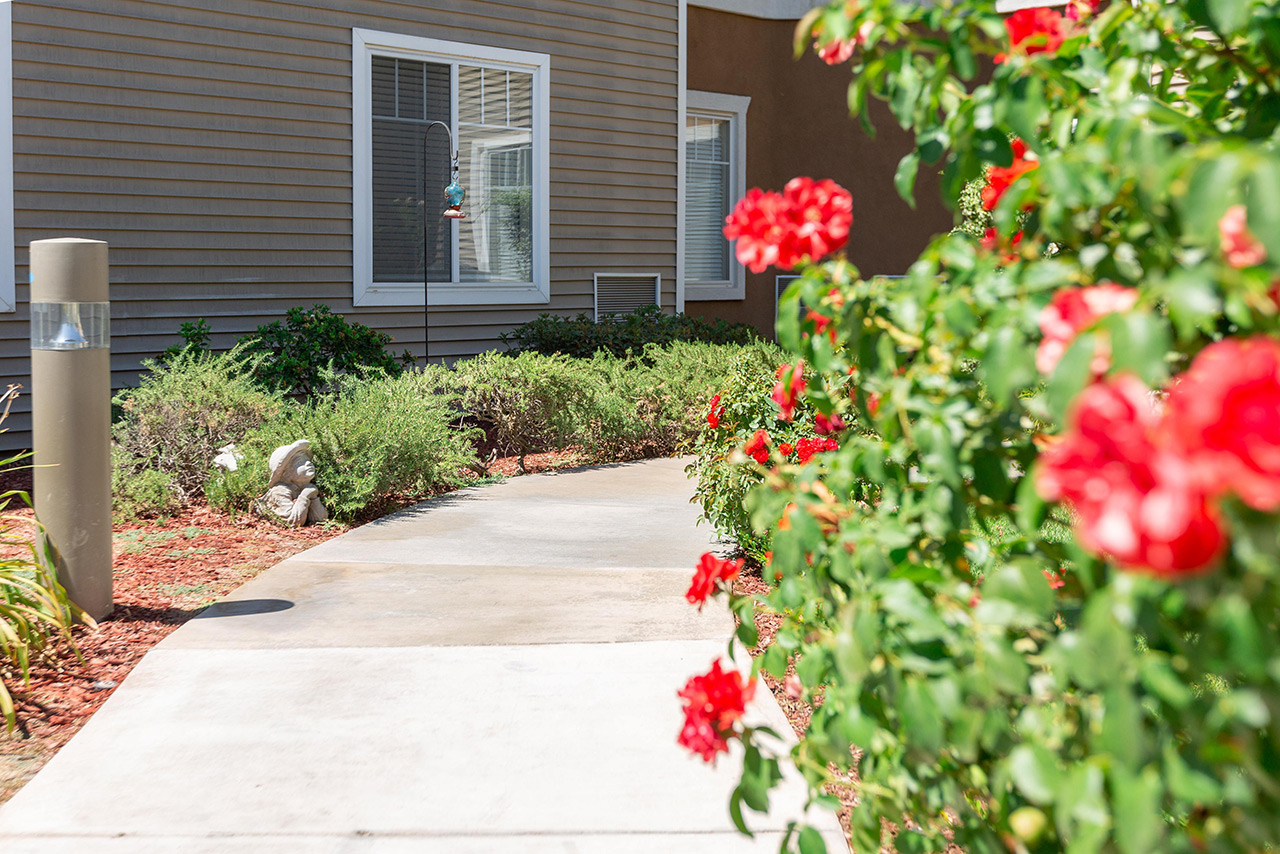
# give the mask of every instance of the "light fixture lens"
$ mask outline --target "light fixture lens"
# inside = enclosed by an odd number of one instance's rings
[[[108,302],[32,302],[31,307],[31,348],[38,350],[62,350],[109,349],[110,339],[110,311]]]

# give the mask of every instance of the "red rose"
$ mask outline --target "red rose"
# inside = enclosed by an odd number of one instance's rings
[[[838,413],[834,413],[829,417],[820,413],[815,415],[815,430],[821,435],[827,435],[839,432],[845,428],[845,423],[842,417]]]
[[[804,176],[790,180],[781,194],[753,188],[735,207],[726,220],[723,232],[727,239],[736,241],[736,255],[739,261],[757,274],[771,265],[790,270],[807,260],[816,260],[845,245],[852,222],[852,198],[848,191],[828,179],[818,183]]]
[[[835,39],[821,46],[815,41],[814,46],[820,58],[829,65],[837,65],[848,61],[858,47],[865,43],[874,25],[872,21],[866,21],[861,25],[853,38],[845,40]]]
[[[1041,455],[1037,470],[1037,491],[1047,500],[1068,502],[1078,514],[1077,535],[1086,549],[1108,555],[1124,567],[1150,570],[1158,575],[1177,576],[1205,569],[1218,557],[1225,543],[1224,533],[1209,493],[1198,484],[1191,460],[1164,439],[1147,387],[1134,377],[1127,375],[1091,385],[1080,394],[1070,415],[1068,432]]]
[[[744,561],[740,559],[729,561],[724,560],[710,553],[705,553],[701,558],[686,596],[687,601],[691,604],[697,604],[700,609],[714,592],[718,581],[730,582],[736,578],[741,571]]]
[[[986,250],[994,253],[999,252],[1001,256],[1001,262],[1005,264],[1013,263],[1019,257],[1017,249],[1024,235],[1023,231],[1018,231],[1007,241],[1001,238],[994,227],[986,229],[980,244]]]
[[[724,413],[724,406],[720,404],[721,395],[715,394],[710,402],[710,410],[707,415],[707,422],[712,429],[718,428]]]
[[[1036,367],[1043,374],[1047,375],[1053,372],[1061,358],[1077,335],[1107,314],[1124,312],[1132,308],[1138,300],[1138,290],[1108,282],[1104,282],[1097,285],[1083,288],[1067,287],[1059,289],[1039,316],[1039,324],[1043,337],[1036,354]],[[1103,375],[1110,366],[1110,347],[1101,347],[1095,354],[1092,366],[1094,374]]]
[[[778,381],[772,391],[771,396],[780,408],[780,417],[784,422],[792,419],[795,407],[806,386],[803,375],[804,365],[802,359],[793,366],[787,365],[780,366],[777,373]]]
[[[752,188],[727,217],[723,232],[727,239],[736,241],[736,258],[753,272],[760,273],[770,266],[779,263],[781,247],[788,234],[787,206],[781,195]]]
[[[830,438],[801,438],[796,444],[796,450],[799,462],[805,465],[816,453],[838,450],[839,446],[835,440]]]
[[[757,430],[752,437],[744,446],[743,451],[754,459],[759,463],[763,464],[768,461],[769,455],[768,447],[769,437],[768,433],[763,430]]]
[[[717,754],[728,751],[727,738],[735,736],[734,725],[745,714],[745,706],[753,697],[756,684],[754,679],[744,680],[736,670],[724,671],[717,660],[706,675],[692,677],[678,695],[684,702],[685,721],[677,742],[699,755],[707,762],[714,762]]]
[[[1225,212],[1219,223],[1221,249],[1229,265],[1238,268],[1255,266],[1264,262],[1267,257],[1266,249],[1247,228],[1247,213],[1244,205],[1234,205]]]
[[[1201,486],[1216,493],[1229,490],[1253,508],[1270,512],[1280,509],[1280,342],[1262,335],[1245,340],[1227,339],[1207,346],[1172,386],[1167,402],[1166,427],[1178,446],[1193,457]]]
[[[779,444],[778,449],[783,456],[789,456],[795,448],[789,443],[784,442]]]
[[[1014,139],[1011,144],[1014,156],[1011,165],[1007,167],[991,166],[987,172],[987,184],[983,189],[981,194],[984,210],[993,211],[1001,198],[1013,182],[1026,173],[1036,168],[1039,162],[1033,157],[1026,158],[1027,150],[1025,143],[1020,139]]]
[[[840,248],[846,243],[852,220],[852,198],[848,191],[829,179],[817,182],[807,177],[797,177],[788,182],[784,190],[794,227],[789,248],[793,261],[789,266],[794,267],[805,259],[816,260]]]
[[[1067,26],[1061,13],[1047,8],[1039,7],[1018,10],[1006,18],[1004,23],[1009,39],[1011,51],[1028,56],[1043,52],[1054,53],[1062,44]],[[993,59],[998,64],[1004,62],[1008,55],[1001,53]]]

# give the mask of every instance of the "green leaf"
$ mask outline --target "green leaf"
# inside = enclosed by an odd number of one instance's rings
[[[1252,170],[1247,182],[1247,221],[1249,229],[1264,245],[1272,258],[1280,258],[1280,161],[1273,157],[1265,160]]]
[[[1140,709],[1128,686],[1114,686],[1105,693],[1103,700],[1103,715],[1096,748],[1101,752],[1109,753],[1127,766],[1135,766],[1140,759],[1142,739],[1142,725]]]
[[[826,844],[821,835],[817,830],[810,826],[806,826],[800,830],[798,838],[798,845],[800,854],[826,854],[827,850]]]
[[[1220,801],[1223,789],[1215,779],[1188,766],[1179,754],[1176,745],[1171,741],[1166,741],[1164,748],[1164,776],[1170,791],[1174,797],[1191,804],[1210,804]]]
[[[916,206],[914,196],[914,187],[921,158],[918,151],[912,151],[900,159],[894,178],[894,183],[898,193],[914,210]]]
[[[1002,102],[1004,109],[1003,122],[1014,134],[1025,140],[1035,140],[1039,135],[1039,124],[1049,112],[1044,99],[1044,84],[1039,76],[1025,75],[1014,81],[1010,88],[1009,99]]]
[[[1069,839],[1078,835],[1081,826],[1105,829],[1109,823],[1109,814],[1104,789],[1104,777],[1101,768],[1091,763],[1083,762],[1067,769],[1057,790],[1057,808],[1055,815],[1060,836]]]
[[[1166,303],[1169,315],[1181,340],[1189,340],[1200,334],[1212,331],[1223,308],[1223,303],[1216,290],[1211,271],[1204,267],[1190,269],[1180,268],[1173,271],[1169,277],[1157,285],[1155,291]]]
[[[1135,373],[1151,386],[1161,385],[1168,375],[1168,368],[1165,358],[1172,346],[1167,324],[1156,315],[1136,311],[1109,315],[1100,322],[1100,326],[1111,333],[1112,370],[1118,372],[1127,370]]]
[[[1160,803],[1162,788],[1159,774],[1155,767],[1148,767],[1139,774],[1131,772],[1122,766],[1112,765],[1109,774],[1112,800],[1115,816],[1115,837],[1117,845],[1123,854],[1147,854],[1161,850],[1159,843],[1162,836],[1164,823]]]
[[[1052,753],[1039,744],[1020,744],[1012,750],[1007,761],[1008,769],[1015,786],[1022,795],[1035,804],[1046,805],[1053,803],[1055,796],[1055,785],[1060,775],[1057,763]]]
[[[1016,392],[1032,384],[1037,377],[1034,365],[1034,351],[1028,344],[1021,330],[1011,324],[1000,326],[992,335],[987,350],[980,367],[981,377],[992,400],[998,404],[1006,406]]]
[[[1156,658],[1154,654],[1150,654],[1144,658],[1140,675],[1143,684],[1153,694],[1164,702],[1176,708],[1185,708],[1194,698],[1191,689],[1178,678],[1166,661],[1161,658]]]
[[[1196,161],[1185,194],[1177,200],[1188,231],[1204,244],[1216,245],[1218,223],[1227,207],[1240,200],[1239,185],[1242,177],[1247,171],[1238,152],[1227,149],[1216,156],[1208,156]]]
[[[948,46],[956,74],[963,80],[969,80],[973,78],[977,70],[976,63],[968,41],[968,29],[963,27],[949,33]]]
[[[913,676],[909,676],[904,679],[903,690],[899,700],[898,708],[905,730],[905,739],[910,749],[931,754],[938,753],[945,745],[943,719],[931,691],[924,680]]]
[[[974,475],[973,482],[979,493],[990,498],[997,503],[1004,503],[1008,498],[1012,486],[1008,474],[1006,457],[1001,454],[985,450],[975,451],[973,459]]]
[[[1248,20],[1252,0],[1205,0],[1205,6],[1210,17],[1218,30],[1230,34],[1242,28]]]
[[[805,685],[816,686],[822,683],[827,669],[827,657],[825,649],[819,646],[808,646],[796,662],[797,675]]]
[[[732,792],[729,804],[729,810],[732,821],[739,832],[753,839],[755,835],[747,828],[742,812],[742,803],[744,799],[742,786],[740,785]]]
[[[1054,611],[1055,597],[1042,571],[1043,568],[1028,558],[996,569],[983,581],[982,598],[977,609],[977,618],[983,622],[999,625],[1034,625],[1048,618]]]
[[[766,649],[762,657],[762,668],[778,679],[782,679],[786,676],[787,664],[787,653],[779,644],[773,643]]]
[[[1036,490],[1035,483],[1035,470],[1030,471],[1019,480],[1016,496],[1016,520],[1020,528],[1024,531],[1038,531],[1048,514],[1049,506],[1040,496]]]
[[[1092,362],[1097,344],[1097,336],[1092,333],[1081,333],[1069,347],[1056,367],[1046,386],[1045,398],[1052,416],[1058,424],[1065,424],[1067,414],[1074,399],[1093,377]]]

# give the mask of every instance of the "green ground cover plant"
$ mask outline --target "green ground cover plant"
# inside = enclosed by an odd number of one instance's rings
[[[219,448],[235,441],[284,411],[285,403],[279,392],[265,391],[252,377],[261,359],[252,357],[239,347],[219,356],[190,347],[162,363],[151,363],[138,388],[123,390],[112,400],[119,414],[113,427],[114,491],[117,511],[125,516],[158,512],[178,502],[203,495],[210,465]]]
[[[859,852],[878,849],[884,820],[899,826],[898,851],[1040,852],[1264,852],[1280,837],[1280,456],[1280,100],[1280,5],[1266,1],[1085,3],[999,15],[990,2],[927,5],[871,0],[822,6],[800,23],[797,42],[853,69],[848,105],[865,119],[870,98],[881,98],[917,143],[898,168],[898,190],[909,200],[918,168],[940,168],[948,201],[976,178],[992,225],[981,235],[938,236],[900,281],[867,280],[838,252],[854,225],[849,192],[829,183],[796,178],[781,194],[751,190],[725,228],[744,264],[799,271],[780,306],[779,340],[803,370],[774,380],[772,397],[783,422],[805,403],[819,416],[841,419],[837,449],[801,462],[735,429],[739,466],[759,483],[742,502],[752,533],[768,541],[765,576],[778,582],[767,595],[731,599],[743,622],[736,640],[752,646],[756,607],[780,616],[776,638],[747,674],[716,666],[685,686],[684,744],[711,760],[741,738],[745,762],[729,811],[745,830],[745,809],[764,811],[785,763],[808,779],[812,802],[834,804],[824,785],[857,777],[852,837]],[[792,663],[788,692],[812,705],[810,727],[790,753],[741,720],[759,670],[783,680]],[[699,566],[690,600],[724,588],[738,567],[713,557]],[[825,849],[817,831],[796,823],[783,847],[811,854]]]

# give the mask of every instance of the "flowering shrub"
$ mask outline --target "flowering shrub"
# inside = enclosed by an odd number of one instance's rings
[[[781,421],[772,372],[722,394],[723,416],[701,439],[700,496],[709,519],[736,533],[779,583],[764,597],[731,602],[740,615],[757,607],[780,615],[777,637],[753,665],[782,681],[814,710],[806,734],[788,756],[772,756],[751,730],[712,726],[719,739],[742,738],[747,760],[730,812],[743,828],[742,805],[762,810],[761,781],[775,774],[769,760],[792,762],[824,804],[823,785],[856,771],[859,802],[851,814],[856,849],[877,850],[882,819],[910,829],[895,838],[898,850],[1047,852],[1266,851],[1280,838],[1280,315],[1275,297],[1280,276],[1280,108],[1280,7],[1274,0],[1181,2],[1146,0],[999,16],[991,3],[917,4],[864,0],[816,9],[796,29],[800,48],[866,35],[851,56],[850,106],[866,120],[868,100],[880,97],[917,144],[900,163],[895,182],[908,201],[921,164],[942,172],[944,196],[954,201],[974,179],[989,224],[936,238],[901,281],[868,280],[836,253],[844,241],[805,245],[782,197],[756,190],[736,208],[725,229],[744,264],[800,266],[779,310],[779,340],[803,366],[804,388],[781,387],[794,420]],[[837,447],[799,460],[799,441],[821,414]],[[742,451],[758,429],[769,433],[763,464]],[[741,483],[737,510],[708,489]],[[784,845],[819,852],[815,834],[791,834]],[[1001,59],[980,78],[980,62]]]

